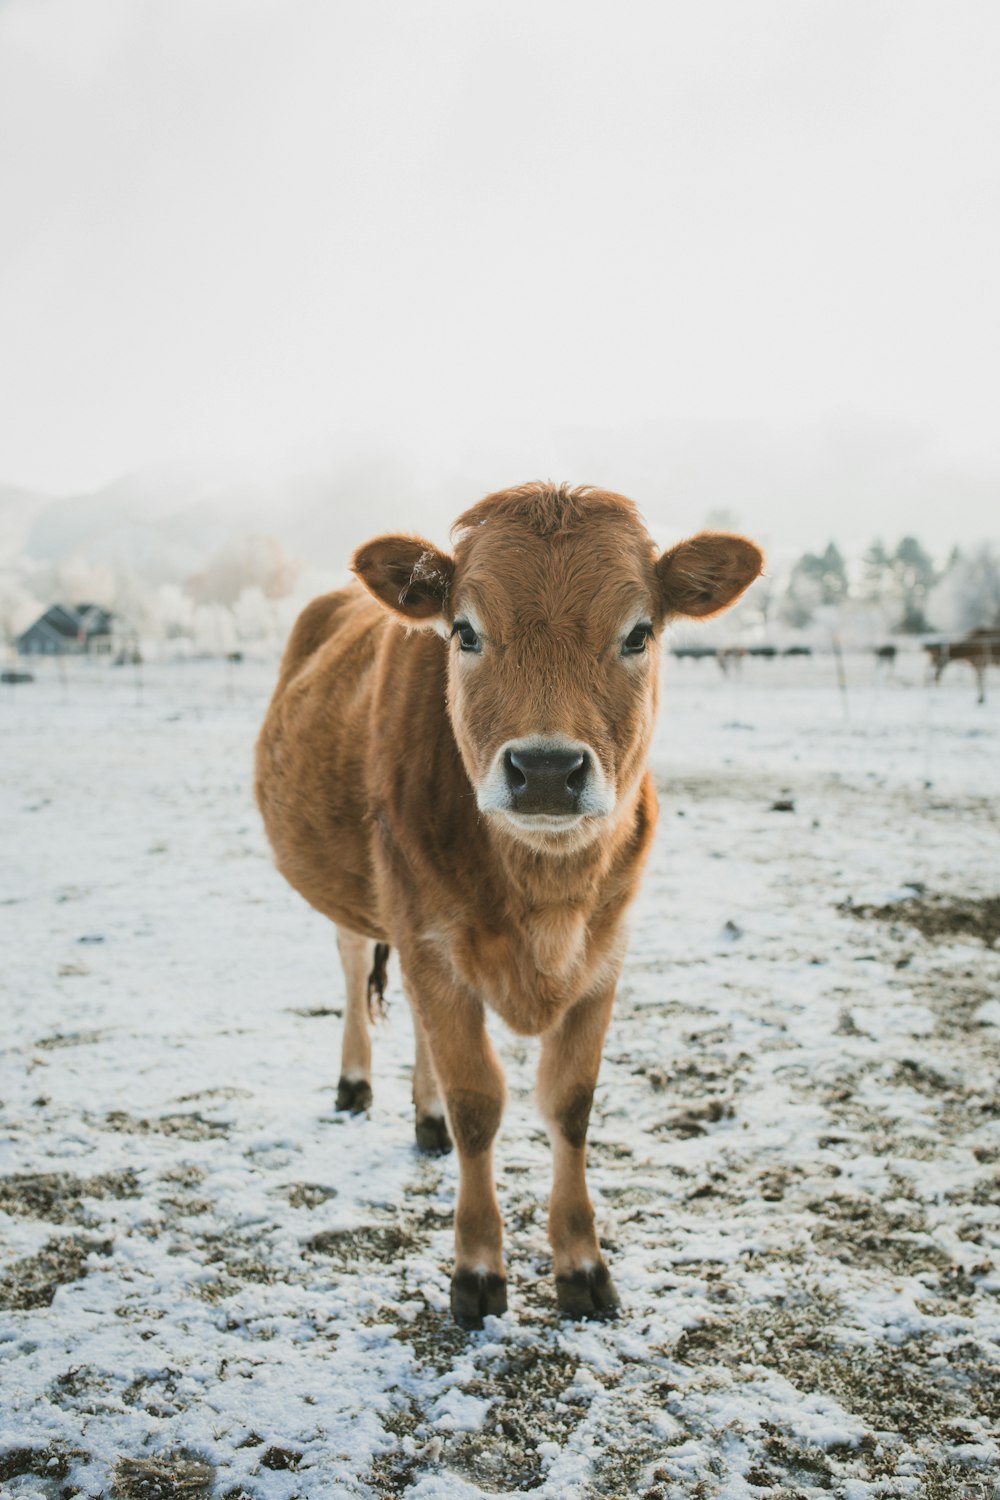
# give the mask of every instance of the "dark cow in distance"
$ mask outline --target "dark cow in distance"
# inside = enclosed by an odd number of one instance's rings
[[[257,750],[257,794],[278,867],[305,899],[336,923],[347,996],[338,1108],[364,1110],[372,1100],[369,989],[380,987],[388,945],[397,950],[417,1036],[413,1082],[417,1143],[427,1149],[457,1147],[460,1174],[451,1303],[456,1321],[468,1327],[506,1309],[506,1282],[492,1152],[505,1101],[504,1078],[484,1023],[488,1006],[519,1034],[541,1036],[537,1096],[554,1152],[549,1224],[559,1307],[573,1317],[609,1313],[618,1301],[597,1240],[585,1176],[586,1137],[593,1094],[626,943],[625,920],[653,834],[657,805],[647,760],[657,705],[662,631],[673,617],[711,617],[734,602],[762,570],[762,553],[744,537],[707,531],[658,554],[632,502],[606,491],[531,484],[489,496],[458,518],[451,555],[414,536],[383,536],[360,548],[352,561],[357,583],[310,603],[294,627]]]
[[[925,643],[924,649],[928,652],[934,671],[934,683],[939,682],[945,668],[951,660],[967,661],[973,668],[976,675],[979,704],[985,703],[985,674],[987,666],[1000,666],[1000,627],[975,629],[963,638],[956,641]]]

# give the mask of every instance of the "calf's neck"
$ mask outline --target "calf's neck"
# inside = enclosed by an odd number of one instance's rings
[[[549,1224],[559,1307],[573,1317],[610,1313],[618,1300],[597,1240],[585,1176],[586,1134],[600,1060],[626,944],[625,920],[655,828],[656,800],[647,760],[657,705],[662,628],[674,617],[707,617],[730,606],[761,572],[762,555],[750,540],[706,531],[659,554],[630,500],[598,489],[532,484],[490,495],[458,518],[449,555],[416,536],[382,536],[358,550],[352,563],[357,583],[310,603],[294,627],[257,748],[257,796],[279,868],[296,890],[336,924],[347,992],[338,1109],[364,1110],[371,1102],[370,1008],[373,988],[380,990],[388,947],[396,949],[417,1037],[413,1078],[417,1144],[427,1150],[456,1148],[460,1167],[451,1304],[456,1321],[471,1327],[507,1307],[502,1227],[493,1174],[493,1143],[505,1105],[504,1077],[484,1022],[489,1007],[517,1033],[541,1037],[537,1097],[554,1152]]]

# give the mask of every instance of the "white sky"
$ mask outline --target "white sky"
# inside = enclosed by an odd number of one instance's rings
[[[734,509],[749,529],[799,527],[813,509],[808,534],[893,532],[915,505],[950,536],[1000,532],[1000,4],[869,0],[617,0],[0,0],[0,478],[60,490],[99,484],[131,466],[214,453],[278,466],[368,450],[411,455],[423,488],[474,475],[473,492],[543,474],[648,490]]]

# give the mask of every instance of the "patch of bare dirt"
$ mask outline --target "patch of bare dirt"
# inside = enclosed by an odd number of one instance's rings
[[[191,1500],[208,1494],[214,1479],[214,1468],[203,1461],[179,1455],[167,1455],[146,1459],[121,1458],[115,1466],[113,1484],[113,1494],[117,1500]]]
[[[91,1199],[124,1199],[139,1196],[139,1176],[132,1168],[121,1171],[104,1173],[88,1178],[78,1178],[69,1173],[15,1174],[0,1179],[0,1211],[13,1215],[38,1219],[57,1224],[69,1222],[84,1224],[93,1220],[84,1200]]]
[[[110,1256],[113,1241],[109,1240],[88,1240],[76,1234],[50,1240],[37,1254],[14,1262],[0,1279],[0,1309],[19,1311],[50,1306],[59,1287],[81,1279],[87,1274],[87,1259],[89,1255]]]
[[[273,1471],[287,1471],[296,1472],[301,1464],[304,1455],[301,1451],[289,1449],[278,1445],[271,1445],[260,1458],[260,1466]]]
[[[182,1113],[173,1113],[153,1118],[138,1118],[124,1111],[112,1111],[105,1116],[105,1127],[116,1132],[141,1135],[160,1134],[192,1141],[203,1141],[227,1136],[229,1128],[226,1123],[207,1119],[198,1112]]]
[[[319,1184],[301,1183],[296,1183],[288,1186],[286,1190],[289,1203],[292,1208],[299,1208],[314,1209],[333,1198],[337,1196],[337,1189]]]
[[[344,1266],[373,1261],[390,1263],[413,1250],[418,1243],[416,1236],[405,1225],[390,1224],[363,1227],[351,1230],[327,1230],[313,1236],[306,1244],[307,1251],[329,1257],[336,1263]]]
[[[63,1480],[68,1473],[70,1457],[79,1455],[67,1453],[49,1446],[42,1448],[25,1446],[10,1449],[0,1454],[0,1483],[30,1475],[49,1480]]]
[[[591,1395],[570,1390],[580,1359],[543,1339],[505,1352],[506,1357],[461,1384],[463,1392],[492,1403],[482,1428],[472,1433],[458,1432],[446,1436],[432,1463],[475,1482],[485,1491],[501,1493],[530,1491],[544,1483],[544,1466],[537,1447],[548,1440],[563,1444],[584,1416]],[[468,1335],[441,1322],[440,1315],[429,1310],[401,1328],[395,1337],[411,1345],[418,1356],[440,1369],[448,1369],[467,1344]],[[399,1494],[413,1476],[414,1466],[427,1464],[429,1454],[408,1455],[397,1449],[377,1460],[371,1473],[380,1494]],[[397,1413],[391,1425],[397,1436],[413,1430],[415,1422],[412,1412]]]
[[[838,909],[857,918],[905,924],[915,928],[930,941],[945,942],[957,937],[973,937],[992,949],[1000,942],[1000,896],[966,897],[929,893],[921,893],[882,906],[845,903]]]
[[[804,1285],[779,1300],[742,1308],[728,1300],[719,1317],[683,1332],[673,1352],[682,1365],[747,1374],[755,1368],[778,1372],[802,1392],[819,1392],[833,1398],[870,1428],[857,1450],[847,1450],[872,1480],[895,1477],[897,1460],[908,1447],[933,1443],[941,1447],[970,1442],[970,1428],[996,1423],[1000,1398],[1000,1371],[995,1350],[970,1339],[957,1344],[925,1337],[867,1347],[843,1339],[843,1314],[836,1301],[817,1283]],[[809,1447],[770,1427],[755,1485],[809,1484],[828,1490],[839,1481],[841,1452]],[[975,1460],[958,1458],[935,1466],[935,1481],[919,1494],[944,1500],[964,1494],[977,1469]]]
[[[911,1275],[923,1271],[940,1271],[952,1265],[951,1257],[928,1237],[924,1217],[918,1205],[912,1204],[907,1211],[890,1211],[877,1199],[832,1192],[828,1197],[810,1200],[807,1210],[816,1217],[811,1230],[813,1243],[821,1252],[845,1264],[854,1266],[881,1267],[901,1275]]]
[[[197,1237],[195,1244],[204,1250],[205,1263],[217,1271],[213,1279],[200,1283],[196,1288],[199,1298],[212,1304],[220,1302],[235,1294],[245,1285],[270,1285],[295,1279],[288,1270],[277,1267],[262,1257],[259,1243],[234,1238],[232,1234],[222,1235],[210,1234]]]
[[[56,1033],[51,1036],[39,1039],[34,1046],[40,1050],[49,1051],[85,1045],[92,1045],[102,1040],[104,1033],[96,1031],[78,1031],[66,1033]]]

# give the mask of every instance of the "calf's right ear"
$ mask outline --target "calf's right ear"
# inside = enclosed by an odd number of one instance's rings
[[[352,560],[352,570],[362,583],[381,604],[403,621],[412,625],[435,626],[444,619],[454,568],[454,560],[417,536],[391,535],[377,538],[358,549]]]

